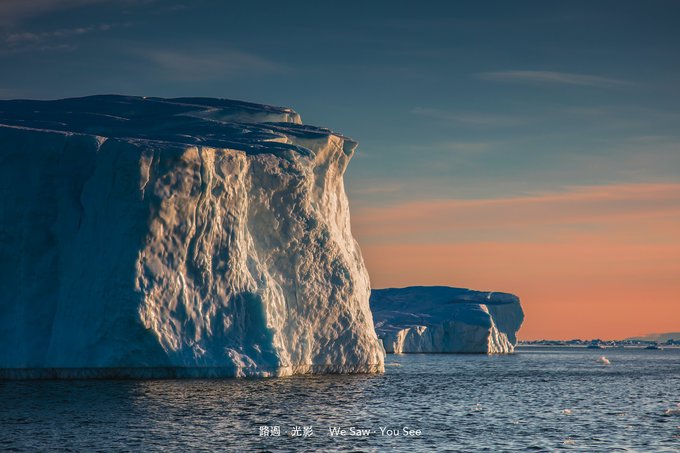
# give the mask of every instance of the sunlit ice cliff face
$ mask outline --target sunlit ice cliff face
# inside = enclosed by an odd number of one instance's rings
[[[524,321],[524,314],[518,296],[500,292],[489,292],[442,286],[423,287],[423,286],[401,288],[374,289],[371,295],[371,306],[378,335],[383,342],[387,353],[513,353],[517,341],[516,334]]]
[[[164,99],[117,96],[98,96],[54,101],[0,101],[0,344],[0,376],[7,378],[269,376],[302,373],[382,372],[384,353],[375,333],[369,305],[369,279],[357,242],[352,238],[343,174],[357,143],[326,129],[302,125],[298,114],[289,109],[219,99],[197,98]]]

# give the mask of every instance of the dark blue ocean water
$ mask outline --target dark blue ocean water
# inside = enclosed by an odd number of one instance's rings
[[[589,350],[576,348],[523,347],[512,356],[447,355],[389,355],[385,375],[315,376],[246,380],[54,381],[0,382],[0,450],[17,451],[279,451],[545,451],[562,450],[585,451],[680,451],[680,349],[657,351],[626,349]],[[370,429],[369,436],[331,437],[329,427]],[[278,426],[282,436],[260,436],[261,427]],[[296,427],[312,429],[312,436],[291,436]],[[422,430],[420,435],[404,436],[403,427]],[[381,435],[380,426],[399,432],[398,436]],[[595,361],[604,354],[612,363],[608,366]]]

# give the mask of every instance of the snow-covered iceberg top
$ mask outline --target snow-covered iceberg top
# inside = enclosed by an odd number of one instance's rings
[[[524,316],[518,297],[509,293],[476,291],[468,289],[439,286],[426,287],[422,286],[401,288],[372,289],[370,302],[377,334],[382,339],[386,351],[390,353],[444,352],[457,353],[512,353],[517,342],[516,333],[521,326]]]
[[[299,115],[290,109],[219,99],[197,98],[164,99],[121,96],[95,96],[54,101],[0,101],[0,185],[2,192],[0,216],[0,377],[111,377],[262,376],[314,372],[374,372],[383,370],[383,352],[375,333],[369,306],[369,278],[359,249],[351,234],[343,174],[357,143],[327,129],[302,125]]]

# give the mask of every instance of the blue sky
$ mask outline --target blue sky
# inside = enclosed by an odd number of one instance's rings
[[[50,0],[11,0],[0,3],[0,98],[54,98],[102,93],[117,93],[160,96],[200,95],[233,98],[294,107],[308,123],[330,127],[360,141],[359,151],[347,174],[347,186],[352,202],[360,206],[430,198],[482,198],[550,192],[581,185],[677,181],[680,173],[680,26],[680,5],[672,1],[496,2],[274,2]]]

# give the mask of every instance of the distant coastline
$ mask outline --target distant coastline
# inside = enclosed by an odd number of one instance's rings
[[[676,343],[680,341],[680,332],[669,332],[665,333],[659,333],[649,334],[641,336],[627,338],[626,340],[652,341],[661,342],[666,342],[669,340],[674,340]]]
[[[632,337],[620,340],[582,339],[560,340],[540,339],[542,340],[518,340],[518,346],[560,346],[583,347],[595,349],[623,347],[656,349],[667,348],[680,348],[680,332],[671,332],[669,333],[652,334],[636,337]]]

